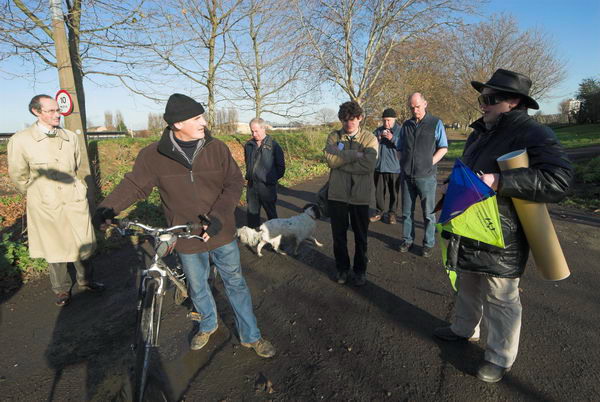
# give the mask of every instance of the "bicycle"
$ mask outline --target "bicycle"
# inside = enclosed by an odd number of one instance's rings
[[[146,389],[151,357],[153,350],[157,349],[163,300],[167,290],[168,281],[172,282],[176,286],[175,297],[176,303],[181,304],[187,297],[187,287],[185,281],[185,276],[182,271],[172,269],[162,260],[173,251],[178,238],[205,240],[201,236],[210,224],[210,220],[205,216],[200,216],[201,224],[176,225],[168,228],[159,228],[146,225],[136,221],[121,220],[116,226],[117,232],[123,236],[137,236],[148,237],[154,240],[153,249],[153,254],[146,268],[142,270],[139,283],[136,326],[136,332],[132,348],[135,354],[134,380],[135,378],[134,400],[142,402]],[[197,230],[201,230],[201,235],[191,234]]]

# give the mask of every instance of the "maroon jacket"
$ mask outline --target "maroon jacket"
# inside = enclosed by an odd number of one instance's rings
[[[208,231],[212,238],[206,243],[196,239],[179,239],[176,245],[176,250],[183,253],[195,253],[208,251],[229,243],[235,239],[235,224],[234,211],[239,202],[244,182],[239,168],[232,156],[228,147],[221,141],[207,135],[204,145],[196,154],[191,164],[181,151],[173,143],[169,129],[165,129],[159,142],[154,143],[141,150],[136,160],[132,171],[126,174],[123,180],[100,205],[98,209],[105,208],[114,210],[116,215],[137,201],[148,197],[154,187],[158,187],[166,220],[169,226],[188,223],[199,223],[198,215],[207,214],[212,223]]]

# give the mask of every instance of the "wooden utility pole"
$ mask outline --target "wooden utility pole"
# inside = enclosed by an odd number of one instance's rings
[[[60,87],[65,90],[70,94],[73,104],[73,111],[67,116],[63,116],[65,128],[76,133],[80,140],[81,165],[79,169],[78,176],[86,182],[88,190],[87,198],[92,212],[95,207],[95,181],[93,176],[88,154],[86,137],[80,111],[68,44],[66,34],[64,17],[62,7],[62,0],[49,0],[51,9],[53,33]]]

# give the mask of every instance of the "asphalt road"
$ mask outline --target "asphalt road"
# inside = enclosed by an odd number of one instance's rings
[[[198,401],[283,400],[390,400],[489,401],[508,400],[600,400],[600,295],[597,288],[600,283],[600,219],[580,211],[552,208],[553,220],[572,273],[568,279],[556,283],[541,280],[531,260],[520,285],[524,313],[519,355],[511,372],[498,384],[485,384],[473,376],[485,344],[443,343],[430,336],[435,327],[449,323],[455,299],[440,263],[438,247],[434,258],[424,259],[417,254],[396,252],[402,226],[378,222],[370,225],[368,283],[364,288],[338,285],[331,280],[334,270],[329,222],[318,221],[317,237],[324,245],[323,249],[303,244],[298,257],[281,256],[265,249],[263,259],[242,246],[242,265],[252,293],[258,322],[264,336],[279,349],[276,358],[265,360],[239,345],[233,315],[219,280],[214,289],[220,314],[219,328],[205,349],[191,353],[187,346],[194,324],[186,318],[187,308],[167,302],[161,334],[161,385],[174,400]],[[134,327],[136,256],[129,246],[96,257],[97,277],[109,287],[103,297],[75,292],[72,304],[63,309],[55,307],[47,278],[33,282],[2,296],[0,312],[0,400],[126,400],[131,356],[129,349]],[[282,191],[277,209],[283,218],[298,213],[324,181],[324,177]],[[417,240],[421,240],[422,230],[418,219]],[[238,211],[240,225],[244,222],[242,211]]]

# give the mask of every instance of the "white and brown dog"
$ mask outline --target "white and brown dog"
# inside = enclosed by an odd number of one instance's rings
[[[308,204],[304,206],[304,212],[298,215],[288,218],[273,219],[266,222],[261,225],[258,230],[253,229],[246,226],[237,229],[237,236],[242,244],[245,244],[251,247],[256,247],[256,251],[258,256],[262,257],[262,248],[269,243],[278,254],[286,255],[286,253],[279,249],[283,238],[295,238],[295,244],[294,255],[297,255],[299,244],[305,240],[312,240],[317,247],[324,246],[315,239],[314,234],[316,226],[316,221],[321,216],[317,204]]]

